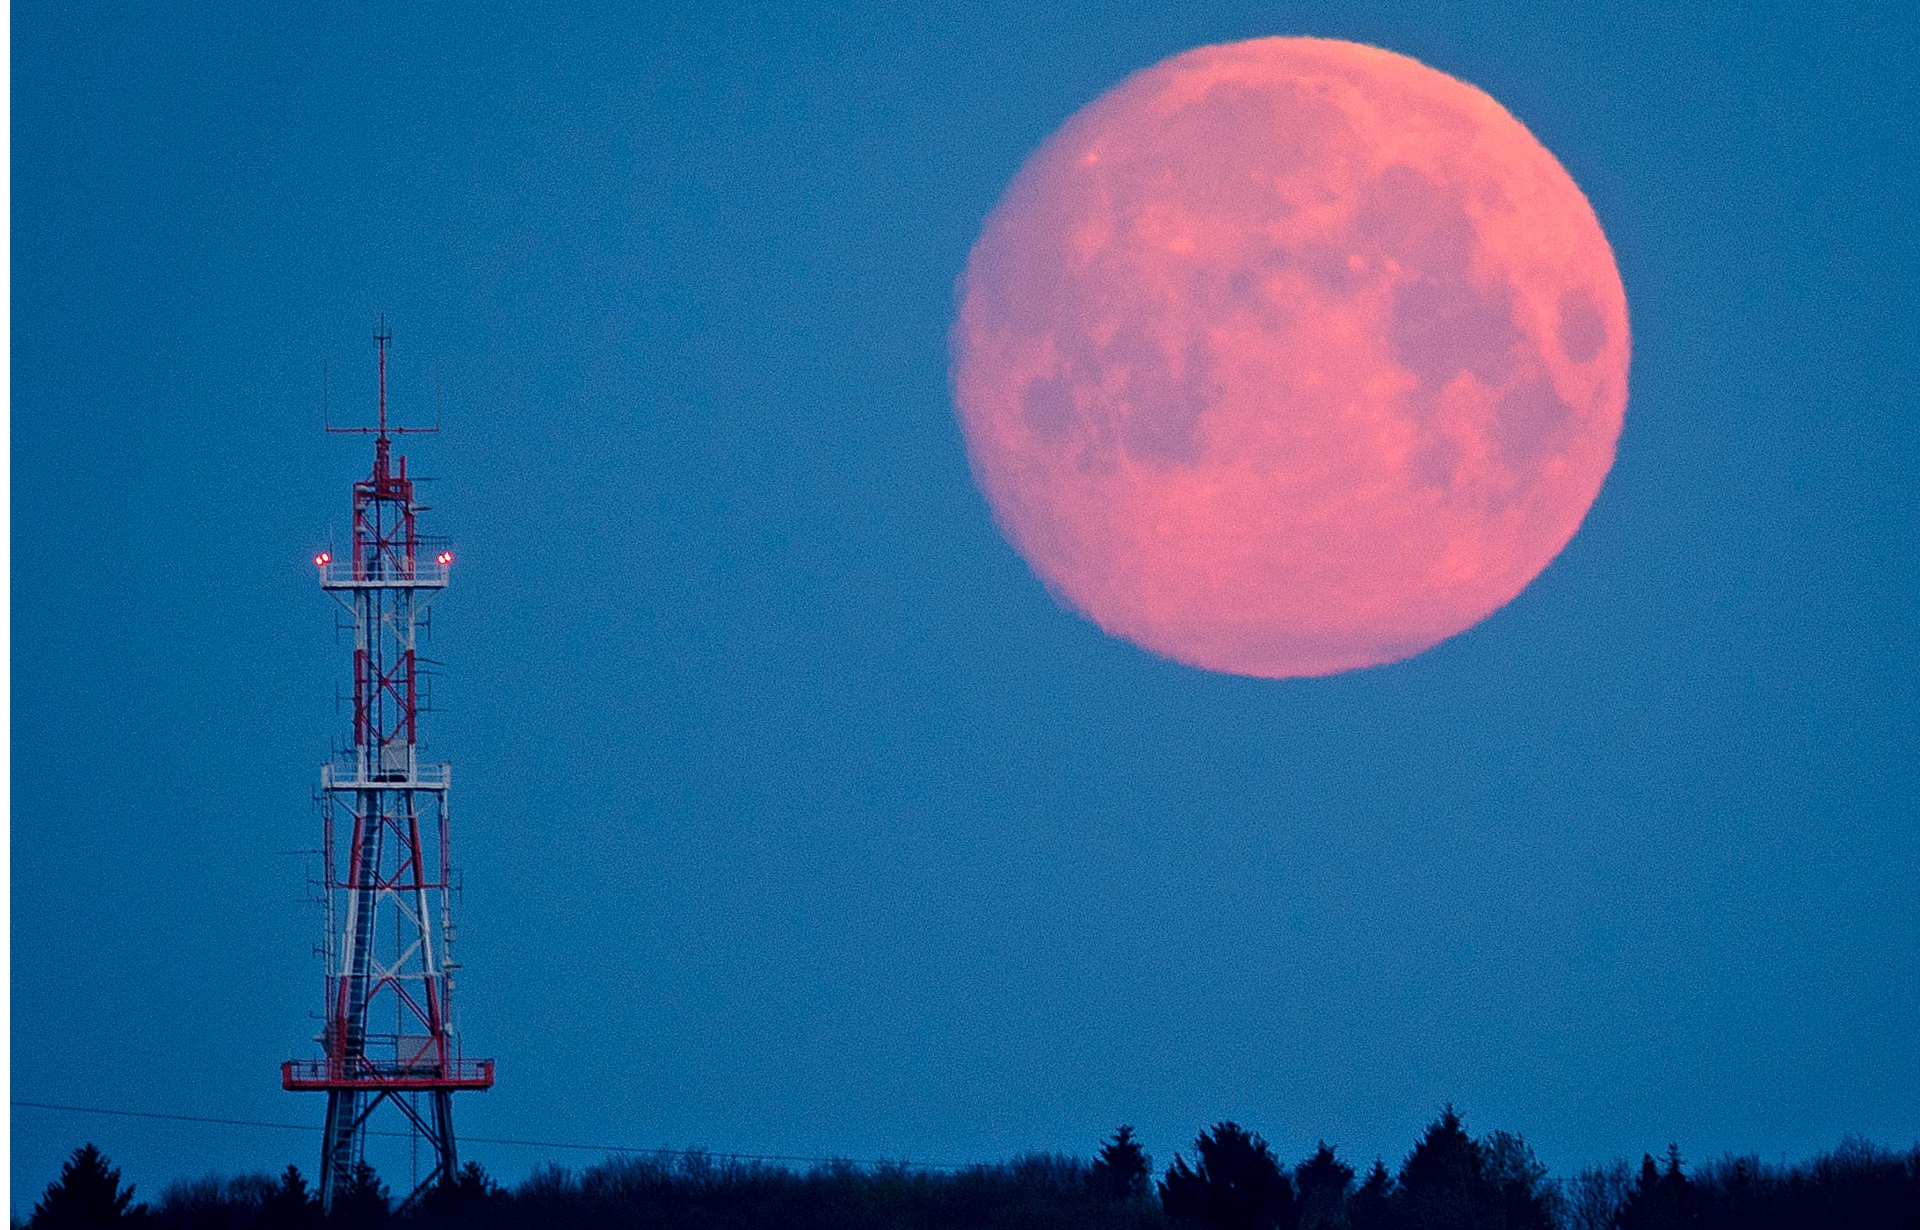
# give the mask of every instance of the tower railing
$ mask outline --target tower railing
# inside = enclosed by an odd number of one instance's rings
[[[292,1060],[282,1063],[282,1081],[284,1089],[296,1091],[321,1091],[350,1088],[365,1090],[423,1091],[440,1090],[485,1090],[493,1085],[495,1060],[487,1059],[448,1059],[388,1060],[362,1057],[348,1061],[328,1058]]]
[[[450,561],[442,563],[435,560],[417,561],[410,570],[384,562],[378,566],[371,566],[364,560],[358,566],[353,560],[330,560],[318,565],[321,588],[325,590],[344,590],[368,588],[411,589],[437,589],[446,587],[450,578]]]
[[[362,778],[355,765],[329,762],[321,765],[322,789],[328,791],[403,790],[445,791],[450,788],[451,766],[446,763],[416,763],[410,776],[397,773],[378,774]]]

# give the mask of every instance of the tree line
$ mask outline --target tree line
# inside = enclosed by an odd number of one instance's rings
[[[549,1163],[512,1188],[499,1185],[476,1163],[402,1208],[371,1166],[359,1162],[325,1214],[297,1165],[276,1176],[209,1177],[173,1183],[151,1204],[136,1202],[133,1188],[93,1144],[78,1147],[33,1208],[25,1230],[63,1230],[115,1226],[128,1230],[817,1230],[1624,1230],[1910,1230],[1920,1229],[1920,1145],[1901,1154],[1852,1139],[1804,1164],[1779,1166],[1740,1156],[1689,1168],[1673,1146],[1661,1157],[1589,1167],[1567,1180],[1552,1177],[1520,1135],[1497,1130],[1474,1138],[1449,1107],[1424,1132],[1395,1170],[1377,1158],[1362,1173],[1324,1142],[1297,1164],[1284,1164],[1259,1134],[1225,1121],[1203,1132],[1158,1175],[1130,1127],[1120,1127],[1090,1159],[1042,1152],[945,1173],[889,1164],[831,1163],[804,1170],[693,1151],[614,1157],[576,1173]]]

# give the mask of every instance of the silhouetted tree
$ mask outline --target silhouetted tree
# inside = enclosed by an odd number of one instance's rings
[[[1088,1172],[1089,1191],[1098,1198],[1114,1202],[1144,1200],[1150,1191],[1152,1160],[1135,1139],[1131,1125],[1121,1125],[1109,1141],[1105,1142]]]
[[[1487,1174],[1486,1160],[1481,1146],[1468,1136],[1457,1113],[1448,1105],[1438,1120],[1431,1124],[1403,1164],[1398,1179],[1395,1204],[1400,1221],[1414,1230],[1480,1230],[1497,1225],[1498,1195]]]
[[[1617,1216],[1618,1230],[1680,1230],[1697,1224],[1694,1193],[1685,1173],[1677,1145],[1669,1145],[1664,1172],[1650,1155],[1644,1155],[1639,1181]]]
[[[1563,1205],[1560,1191],[1529,1146],[1519,1134],[1496,1130],[1479,1142],[1487,1177],[1497,1196],[1503,1224],[1510,1230],[1558,1230],[1562,1222]]]
[[[1333,1148],[1320,1140],[1316,1153],[1295,1167],[1294,1178],[1298,1196],[1298,1225],[1301,1230],[1330,1230],[1348,1225],[1346,1202],[1355,1174],[1352,1167],[1338,1159]]]
[[[1848,1136],[1835,1151],[1818,1156],[1802,1173],[1809,1203],[1816,1201],[1829,1211],[1832,1224],[1858,1228],[1872,1228],[1920,1225],[1920,1144],[1903,1155],[1882,1150],[1861,1138]]]
[[[1784,1183],[1755,1157],[1729,1157],[1718,1165],[1697,1171],[1690,1182],[1695,1198],[1695,1224],[1702,1226],[1762,1226],[1779,1222],[1778,1207],[1788,1191],[1804,1184]],[[1860,1226],[1860,1221],[1847,1221],[1850,1226]]]
[[[1290,1230],[1294,1223],[1292,1184],[1274,1159],[1264,1139],[1228,1121],[1196,1138],[1197,1166],[1191,1167],[1177,1154],[1159,1188],[1163,1206],[1169,1215],[1217,1230]]]
[[[260,1204],[261,1225],[269,1230],[307,1230],[319,1226],[321,1219],[317,1197],[296,1165],[289,1164]]]
[[[455,1181],[451,1186],[453,1193],[467,1200],[484,1200],[498,1195],[500,1189],[478,1162],[468,1161],[461,1168]]]
[[[132,1206],[133,1184],[120,1184],[120,1174],[91,1142],[75,1150],[63,1165],[59,1178],[50,1183],[33,1209],[28,1224],[31,1230],[67,1230],[71,1228],[114,1225],[144,1211],[144,1206]]]
[[[1585,1168],[1573,1179],[1568,1191],[1565,1211],[1568,1230],[1614,1230],[1615,1220],[1633,1188],[1632,1172],[1626,1160],[1617,1159],[1609,1163]]]
[[[364,1227],[381,1225],[389,1220],[392,1212],[391,1195],[372,1165],[363,1160],[356,1162],[334,1194],[330,1213],[333,1220],[347,1227]]]
[[[164,1190],[156,1206],[150,1211],[149,1220],[155,1230],[254,1230],[261,1225],[267,1202],[278,1186],[274,1178],[263,1174],[249,1174],[227,1179],[212,1175],[171,1183]]]
[[[416,1213],[416,1220],[431,1224],[470,1225],[482,1220],[506,1203],[505,1195],[478,1162],[469,1161],[461,1167],[452,1181],[437,1183],[423,1194]]]
[[[1376,1158],[1366,1177],[1350,1198],[1347,1205],[1347,1215],[1352,1230],[1391,1230],[1396,1226],[1394,1202],[1395,1194],[1392,1177],[1380,1159]]]
[[[538,1165],[511,1193],[515,1220],[525,1225],[551,1225],[578,1220],[573,1214],[579,1202],[579,1184],[569,1169],[547,1161]]]

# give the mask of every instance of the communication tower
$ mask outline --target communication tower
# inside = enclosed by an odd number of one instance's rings
[[[418,759],[420,663],[415,640],[428,604],[448,583],[452,556],[443,543],[418,534],[416,497],[405,457],[392,458],[390,436],[435,428],[388,427],[386,400],[386,355],[390,337],[383,326],[374,334],[379,356],[378,426],[326,429],[376,436],[372,476],[354,483],[350,558],[315,557],[320,586],[351,615],[354,635],[352,744],[336,749],[320,771],[323,835],[321,887],[326,910],[323,1058],[290,1060],[281,1066],[284,1089],[328,1094],[318,1189],[327,1210],[364,1150],[367,1119],[384,1103],[398,1108],[433,1153],[435,1166],[408,1198],[410,1202],[433,1184],[454,1182],[458,1164],[451,1109],[453,1092],[491,1088],[494,1061],[464,1057],[449,1011],[453,979],[449,811],[450,765]]]

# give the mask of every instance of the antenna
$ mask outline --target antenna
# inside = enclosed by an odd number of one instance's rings
[[[383,312],[374,334],[378,350],[379,390],[379,434],[383,436],[387,435],[386,394],[386,352],[391,339],[391,333],[386,329]]]
[[[386,365],[387,350],[392,336],[386,325],[383,313],[372,335],[378,350],[379,374],[378,415],[376,426],[354,426],[336,427],[327,422],[324,429],[331,434],[374,434],[382,438],[392,434],[432,434],[441,430],[437,415],[435,426],[389,426],[387,420]]]

